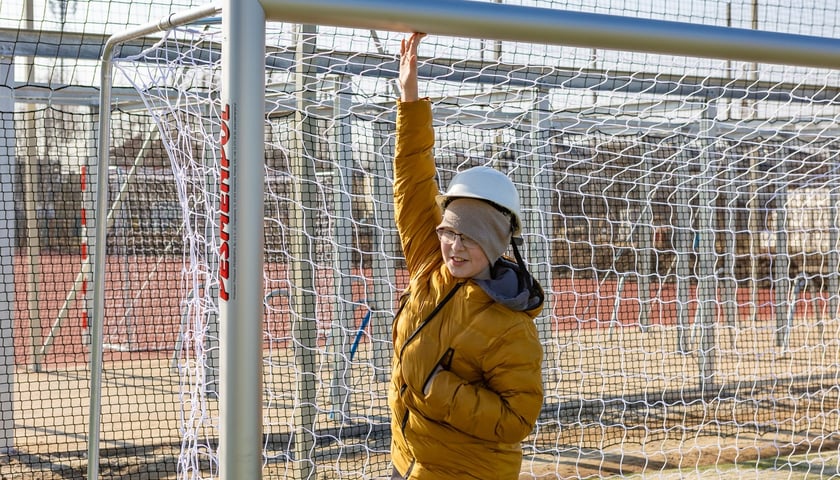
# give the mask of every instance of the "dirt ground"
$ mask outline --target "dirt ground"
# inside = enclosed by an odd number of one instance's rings
[[[686,396],[683,402],[658,403],[655,397],[638,404],[628,395],[615,405],[607,396],[569,408],[572,388],[584,395],[609,390],[620,399],[633,369],[628,366],[621,369],[626,376],[610,387],[596,387],[570,364],[551,392],[558,409],[542,420],[536,433],[526,442],[522,479],[653,478],[761,478],[826,478],[840,473],[840,390],[833,381],[837,374],[823,375],[830,383],[768,385],[732,395],[723,390],[710,399]],[[112,362],[103,374],[102,427],[99,470],[101,479],[177,479],[181,438],[179,430],[180,409],[179,378],[168,357],[138,361]],[[87,425],[89,372],[83,368],[46,372],[19,372],[15,411],[27,413],[16,421],[16,448],[0,454],[0,479],[31,480],[84,479],[87,471]],[[345,426],[348,435],[341,444],[326,441],[316,452],[316,479],[377,479],[388,472],[388,429],[361,425],[371,434],[364,436]],[[273,392],[274,399],[265,405],[268,451],[262,478],[291,478],[288,437],[281,432],[290,426],[286,401],[288,358],[266,359],[268,375],[268,392]],[[356,399],[354,410],[380,422],[386,413],[381,395],[377,401]],[[807,368],[806,351],[774,358],[778,368]],[[351,382],[362,393],[383,388],[379,383],[363,385],[368,374],[359,368]],[[324,438],[342,432],[323,415],[318,421]],[[640,341],[641,332],[622,332],[619,336],[628,346]],[[209,478],[211,470],[206,463],[199,463],[196,471]],[[744,375],[756,373],[750,366],[736,365]],[[614,362],[606,362],[599,371],[607,373]],[[366,350],[359,354],[362,362],[370,352]],[[603,345],[606,339],[589,339]],[[694,360],[682,366],[689,370]],[[577,347],[585,350],[586,341]]]
[[[529,456],[524,459],[521,479],[574,479],[611,478],[676,480],[693,478],[705,480],[715,479],[758,478],[762,480],[787,479],[820,479],[840,476],[840,452],[836,441],[824,444],[822,452],[798,453],[798,448],[774,446],[772,441],[764,441],[751,448],[739,449],[735,445],[722,449],[715,439],[707,439],[706,445],[699,444],[684,453],[685,445],[658,445],[660,452],[644,452],[645,448],[640,446],[608,449],[603,451],[580,451],[554,455]],[[178,449],[174,447],[155,447],[118,456],[103,457],[100,463],[100,478],[151,480],[177,480]],[[86,478],[87,461],[82,457],[71,460],[60,455],[34,455],[18,453],[7,457],[0,464],[0,480],[61,480]],[[386,475],[341,474],[318,468],[317,480],[347,478],[385,479]],[[263,470],[263,479],[294,478],[289,475],[288,465],[268,463]],[[371,464],[387,466],[387,456],[381,455],[365,459]]]
[[[705,331],[693,322],[689,330],[678,330],[676,292],[660,291],[648,314],[649,325],[641,329],[638,296],[628,285],[617,300],[617,284],[603,285],[596,296],[592,284],[557,283],[546,371],[546,415],[535,434],[526,443],[522,478],[703,478],[825,478],[840,475],[840,320],[823,315],[826,305],[822,296],[803,297],[786,331],[785,346],[779,346],[779,331],[769,292],[760,292],[755,313],[746,307],[752,299],[736,297],[737,307],[716,317],[712,352],[699,351]],[[213,443],[212,437],[185,440],[181,430],[186,414],[205,408],[213,416],[215,401],[197,406],[179,394],[181,383],[193,379],[180,376],[173,355],[181,318],[179,303],[183,295],[170,298],[125,296],[111,300],[115,318],[124,319],[133,311],[131,330],[124,321],[108,331],[115,346],[130,332],[138,351],[108,350],[105,361],[99,470],[101,479],[176,479],[178,470],[191,467],[207,478],[213,472],[208,464],[178,465],[182,442]],[[14,418],[13,440],[0,436],[0,479],[82,479],[86,477],[90,377],[78,322],[81,306],[74,304],[40,370],[32,372],[27,322],[17,323],[16,352],[13,405],[2,405],[3,418]],[[373,380],[370,340],[360,347],[347,380],[354,412],[377,426],[376,435],[344,436],[350,429],[334,426],[324,411],[318,421],[325,438],[340,434],[344,442],[327,442],[315,452],[317,479],[373,479],[388,475],[388,439],[382,427],[386,416],[384,384]],[[266,431],[269,446],[263,478],[290,478],[289,442],[295,374],[289,348],[288,321],[272,318],[274,339],[281,339],[265,353]],[[133,277],[158,282],[152,291],[177,290],[169,272],[180,266],[138,263],[114,282]],[[66,289],[56,289],[42,303],[45,319],[55,319],[66,298]],[[71,283],[76,263],[56,260],[43,270]],[[318,405],[329,405],[330,364],[324,359]],[[696,303],[690,304],[687,317],[695,319]],[[21,309],[26,303],[22,296],[16,303]],[[680,348],[680,332],[688,349]]]

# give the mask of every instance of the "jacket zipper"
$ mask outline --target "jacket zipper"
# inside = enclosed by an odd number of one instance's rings
[[[409,343],[414,340],[423,328],[427,326],[430,322],[445,305],[464,284],[464,282],[458,282],[450,291],[416,329],[408,336],[399,353],[400,364],[402,364],[402,355]]]
[[[437,314],[443,307],[454,295],[464,283],[462,282],[456,284],[444,298],[414,331],[408,337],[399,353],[399,357],[400,365],[402,365],[402,355],[406,347]],[[400,429],[403,440],[407,442],[405,435],[405,431],[410,415],[410,410],[405,406],[405,415],[401,422]],[[404,478],[408,477],[413,469],[416,459],[412,459],[410,466]],[[403,383],[400,388],[400,397],[402,398],[404,393],[407,388],[407,384]],[[394,318],[402,311],[403,303]]]

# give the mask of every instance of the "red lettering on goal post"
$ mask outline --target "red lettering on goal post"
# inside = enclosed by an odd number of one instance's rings
[[[221,158],[220,165],[220,212],[219,223],[221,244],[219,251],[220,256],[219,267],[219,298],[226,301],[230,298],[228,284],[230,272],[230,261],[231,251],[229,242],[230,236],[228,229],[230,218],[230,162],[227,155],[226,146],[230,138],[230,130],[228,122],[230,118],[230,105],[226,104],[221,113],[221,137],[220,142],[221,146],[220,153]]]

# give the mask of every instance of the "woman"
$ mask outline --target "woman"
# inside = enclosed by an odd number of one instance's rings
[[[532,431],[543,403],[541,370],[542,351],[534,321],[543,306],[543,291],[527,271],[516,246],[521,230],[518,193],[506,175],[486,166],[463,171],[453,179],[446,193],[439,196],[433,152],[434,138],[430,100],[418,98],[416,51],[423,34],[415,34],[402,42],[400,70],[401,97],[398,106],[394,175],[395,215],[410,278],[393,325],[394,354],[389,399],[392,416],[393,479],[517,479],[522,463],[521,441]],[[501,256],[512,245],[516,262]]]

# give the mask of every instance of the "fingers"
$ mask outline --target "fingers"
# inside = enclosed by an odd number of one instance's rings
[[[416,55],[417,48],[420,42],[420,40],[426,36],[426,34],[421,32],[413,32],[406,41],[405,37],[402,41],[401,49],[401,53],[408,51],[412,54]]]
[[[401,88],[401,99],[404,101],[413,101],[417,100],[418,93],[417,80],[417,48],[421,38],[425,37],[425,33],[414,32],[407,38],[403,38],[400,43],[400,52],[398,82]]]
[[[420,39],[427,34],[414,32],[408,39],[404,38],[401,40],[400,49],[400,63],[409,65],[416,61],[417,55],[417,49]]]

